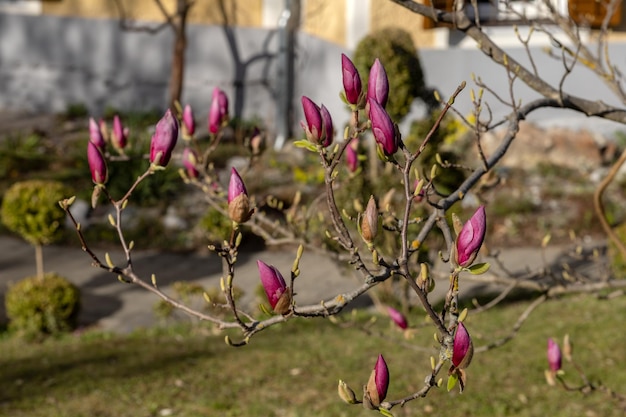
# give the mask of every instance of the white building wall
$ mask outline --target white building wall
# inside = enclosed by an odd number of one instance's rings
[[[84,103],[96,117],[108,105],[122,110],[164,109],[167,102],[167,86],[173,38],[168,30],[155,35],[119,31],[118,21],[0,14],[0,109],[52,112],[64,111],[69,104]],[[207,113],[213,87],[218,86],[233,96],[234,65],[221,28],[216,26],[190,26],[183,101],[193,105],[198,114]],[[342,87],[340,54],[348,50],[301,33],[297,40],[296,89],[294,104],[296,111],[295,132],[299,132],[298,121],[302,119],[299,97],[306,95],[329,108],[338,129],[349,117],[338,96]],[[475,48],[454,47],[446,50],[418,50],[428,86],[437,88],[445,98],[464,80],[471,88],[471,72],[481,77],[496,91],[506,93],[508,89],[506,72]],[[246,93],[243,114],[245,118],[258,117],[271,127],[275,119],[275,100],[273,89],[277,82],[274,61],[261,59],[249,66],[245,81]],[[607,87],[585,67],[579,65],[566,80],[564,87],[568,92],[590,99],[619,104]],[[244,60],[265,50],[270,53],[276,52],[276,37],[267,29],[236,28],[236,33],[241,55]],[[613,131],[623,127],[561,110],[537,112],[530,118],[544,124],[601,125]],[[549,57],[538,47],[531,47],[530,51],[541,75],[557,85],[563,72],[562,64]],[[626,72],[626,43],[610,45],[614,64]],[[515,97],[523,103],[539,96],[518,81],[515,85]],[[530,62],[527,53],[522,47],[507,47],[507,54],[523,63]],[[468,114],[471,108],[469,93],[465,91],[455,103],[461,113]],[[491,99],[491,107],[495,116],[506,114],[508,110]]]

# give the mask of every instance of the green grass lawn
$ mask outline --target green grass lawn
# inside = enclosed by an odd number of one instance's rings
[[[396,399],[421,388],[433,350],[432,327],[420,328],[412,340],[407,340],[382,317],[374,326],[375,333],[386,331],[386,337],[368,335],[357,327],[343,328],[322,320],[297,320],[254,336],[250,345],[243,348],[225,346],[223,334],[215,335],[205,326],[154,329],[123,336],[91,332],[31,344],[6,336],[0,338],[0,415],[9,417],[65,416],[138,417],[147,416],[346,416],[379,415],[358,405],[350,406],[341,402],[336,393],[337,380],[344,379],[357,393],[366,381],[379,353],[385,355],[391,375],[388,399]],[[513,341],[498,349],[476,355],[468,371],[468,386],[462,395],[440,389],[393,411],[395,416],[624,416],[617,404],[598,391],[586,396],[547,386],[544,379],[546,339],[551,336],[560,341],[567,332],[573,340],[575,357],[594,382],[600,380],[618,392],[626,393],[626,373],[623,369],[626,356],[626,339],[623,320],[626,315],[626,298],[604,301],[580,296],[554,301],[538,308]],[[469,317],[466,323],[477,347],[504,335],[527,304],[521,302]],[[567,380],[578,383],[571,368],[564,362]],[[411,317],[412,322],[423,322],[423,317]]]

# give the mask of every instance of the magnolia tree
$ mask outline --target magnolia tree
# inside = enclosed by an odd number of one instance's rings
[[[352,114],[349,123],[338,136],[328,108],[303,96],[301,102],[305,120],[301,122],[305,138],[294,144],[316,155],[324,172],[324,209],[330,222],[324,236],[341,253],[336,259],[349,265],[361,279],[352,291],[341,293],[318,304],[301,305],[296,294],[300,260],[306,250],[329,250],[305,237],[303,228],[294,226],[307,221],[311,210],[300,209],[297,195],[288,210],[275,203],[274,207],[284,212],[279,222],[257,207],[258,201],[245,187],[247,170],[231,169],[227,187],[219,183],[217,170],[208,162],[210,154],[218,147],[229,116],[228,97],[216,87],[208,116],[210,139],[198,141],[193,110],[187,105],[176,113],[169,109],[156,126],[145,171],[122,197],[110,195],[107,185],[116,178],[108,178],[107,159],[123,158],[127,135],[119,121],[114,124],[113,134],[103,133],[103,127],[92,121],[87,156],[94,185],[92,200],[94,207],[102,199],[114,209],[108,220],[116,230],[126,259],[121,265],[113,262],[108,254],[98,255],[90,246],[69,210],[73,197],[60,202],[74,223],[82,245],[96,266],[111,272],[123,281],[138,285],[188,314],[212,323],[220,329],[240,329],[241,337],[224,339],[232,346],[245,346],[254,335],[276,324],[301,317],[328,317],[338,314],[356,298],[385,282],[403,281],[426,312],[436,332],[437,354],[421,366],[423,386],[414,393],[388,395],[389,373],[386,359],[380,354],[369,379],[356,391],[340,380],[337,388],[341,400],[390,415],[393,408],[424,396],[444,383],[448,390],[465,387],[467,370],[474,352],[470,328],[463,323],[468,311],[459,307],[459,280],[484,275],[490,265],[476,261],[487,231],[487,212],[482,205],[463,221],[453,215],[450,224],[445,213],[483,180],[507,151],[518,130],[520,121],[532,112],[545,107],[561,107],[626,123],[626,110],[586,98],[575,97],[543,80],[537,70],[529,70],[509,57],[480,30],[479,19],[470,19],[463,8],[450,13],[411,1],[395,1],[418,13],[456,26],[478,41],[480,46],[509,76],[511,91],[509,100],[498,95],[478,78],[469,94],[474,104],[474,118],[463,120],[472,128],[477,157],[466,179],[453,191],[445,195],[437,189],[435,178],[450,165],[441,160],[427,169],[416,169],[423,153],[440,124],[466,86],[463,81],[447,100],[439,99],[441,106],[431,130],[414,146],[406,145],[398,128],[385,109],[390,92],[384,62],[373,61],[366,86],[362,85],[360,74],[347,56],[337,57],[337,77],[342,77],[344,89],[340,95]],[[192,308],[161,289],[156,276],[138,276],[133,265],[133,244],[124,234],[123,212],[132,201],[132,193],[149,176],[170,168],[179,136],[183,140],[181,178],[203,192],[207,204],[231,220],[230,237],[221,244],[208,246],[223,262],[221,285],[225,303],[205,297],[207,302],[216,308],[209,313]],[[245,226],[271,244],[294,244],[294,262],[290,271],[281,271],[261,259],[257,262],[259,274],[271,311],[250,311],[237,304],[236,290],[238,253]],[[493,276],[489,280],[506,288],[493,301],[500,301],[512,288],[532,289],[539,295],[522,314],[507,337],[480,348],[484,350],[501,345],[512,338],[532,311],[541,303],[567,292],[589,292],[624,286],[624,281],[598,280],[581,275],[567,281],[548,275],[537,281],[538,274],[529,277]],[[401,195],[392,200],[386,195],[372,195],[365,207],[348,208],[338,204],[337,193],[361,176],[361,143],[373,136],[379,161],[393,174]],[[435,282],[428,263],[417,260],[428,237],[436,231],[444,242],[440,258],[449,265],[449,281],[443,304],[436,308],[430,296]],[[597,62],[596,71],[621,94],[619,73],[604,56],[597,57],[579,41],[574,30],[572,39],[579,46],[573,55],[563,50],[564,79],[581,58]],[[481,135],[497,127],[504,127],[505,135],[499,147],[488,156],[481,147]],[[523,81],[543,97],[520,105],[512,91],[516,81]],[[510,114],[502,120],[491,120],[485,98],[490,94],[510,108]],[[559,378],[560,362],[552,340],[548,348],[549,370],[545,377],[553,384]],[[249,140],[253,160],[263,150],[262,135],[256,133]],[[408,326],[405,315],[388,306],[389,317],[402,329]],[[392,235],[397,244],[392,251],[382,249],[382,234]],[[574,24],[553,11],[555,20],[567,28]],[[417,217],[412,213],[418,204],[425,214]],[[107,136],[115,152],[108,150]]]

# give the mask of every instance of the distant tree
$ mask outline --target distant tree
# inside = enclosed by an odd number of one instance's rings
[[[180,102],[181,98],[184,79],[184,74],[185,56],[187,45],[186,28],[188,15],[196,0],[176,0],[176,8],[174,12],[169,12],[164,5],[162,0],[154,0],[164,18],[164,22],[158,26],[140,25],[129,21],[127,13],[123,5],[121,0],[114,0],[120,16],[120,24],[122,28],[126,30],[156,33],[165,28],[170,28],[174,35],[174,43],[173,48],[172,63],[170,71],[169,90],[169,108],[174,109],[176,102]]]

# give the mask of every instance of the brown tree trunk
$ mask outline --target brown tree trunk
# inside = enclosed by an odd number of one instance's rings
[[[174,32],[174,45],[172,63],[170,75],[169,90],[169,107],[175,111],[175,103],[181,101],[184,78],[185,54],[187,45],[186,30],[186,20],[191,4],[186,0],[177,0],[177,15],[174,24],[172,28]]]
[[[44,279],[44,273],[43,252],[42,245],[40,244],[36,244],[34,245],[35,249],[36,271],[36,276],[39,281],[43,281]]]

